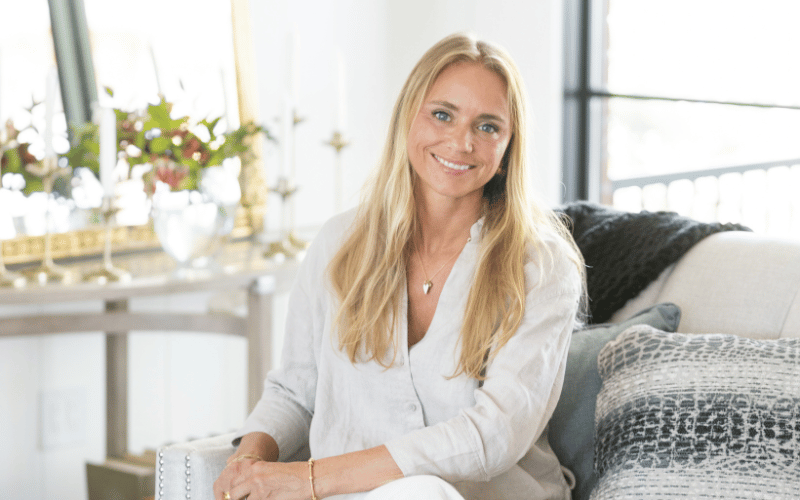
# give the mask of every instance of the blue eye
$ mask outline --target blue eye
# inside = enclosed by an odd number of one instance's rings
[[[437,119],[441,121],[445,121],[446,122],[451,120],[451,119],[450,115],[446,112],[442,111],[433,111],[433,116]]]
[[[486,123],[479,126],[479,130],[480,130],[487,133],[494,133],[498,132],[498,128],[494,125],[487,123]]]

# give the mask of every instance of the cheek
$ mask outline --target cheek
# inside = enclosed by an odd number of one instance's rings
[[[422,145],[422,137],[420,125],[416,119],[412,124],[409,130],[407,138],[407,151],[410,156],[415,154],[418,150],[419,151]]]
[[[494,154],[498,167],[501,166],[502,160],[504,156],[509,145],[509,141],[501,141],[496,145]]]

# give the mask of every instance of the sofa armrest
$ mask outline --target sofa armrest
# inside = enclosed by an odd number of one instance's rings
[[[236,449],[231,443],[236,434],[230,433],[219,436],[170,445],[158,449],[156,469],[156,489],[155,496],[156,500],[214,500],[213,491],[213,484],[225,466],[227,458],[234,453]]]

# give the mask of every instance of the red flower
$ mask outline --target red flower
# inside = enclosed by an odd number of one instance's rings
[[[195,137],[192,137],[186,141],[182,150],[182,156],[187,159],[191,159],[195,152],[200,151],[202,147],[201,143],[199,139]]]
[[[156,161],[154,165],[155,172],[154,181],[161,181],[169,185],[172,189],[176,189],[186,177],[189,173],[189,169],[186,167],[177,165],[173,162],[162,159]]]
[[[28,150],[28,144],[24,143],[19,145],[17,149],[20,158],[23,165],[31,164],[37,162],[37,160],[35,156],[31,154]]]

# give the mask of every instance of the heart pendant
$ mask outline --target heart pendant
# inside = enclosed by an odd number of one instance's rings
[[[428,280],[423,283],[423,290],[425,294],[428,294],[432,286],[432,282],[429,280]]]

